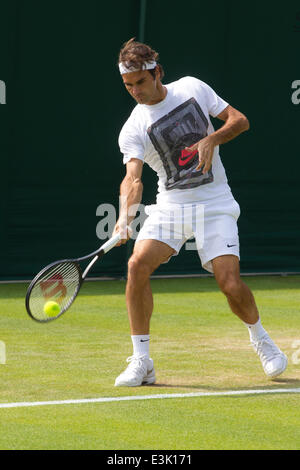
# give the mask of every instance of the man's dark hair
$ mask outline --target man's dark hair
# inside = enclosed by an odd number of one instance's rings
[[[120,51],[119,56],[118,63],[122,62],[125,63],[127,68],[137,69],[142,70],[144,62],[156,61],[159,69],[160,75],[161,80],[164,76],[164,71],[162,67],[158,62],[159,54],[153,49],[150,46],[140,42],[135,41],[135,38],[133,38],[128,41],[124,43]],[[147,71],[149,71],[155,79],[155,69],[151,69]]]

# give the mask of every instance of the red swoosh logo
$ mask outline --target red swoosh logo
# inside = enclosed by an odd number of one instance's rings
[[[185,166],[196,154],[197,153],[197,149],[193,151],[191,151],[188,149],[183,149],[182,151],[181,149],[181,154],[178,160],[178,164],[181,166]]]

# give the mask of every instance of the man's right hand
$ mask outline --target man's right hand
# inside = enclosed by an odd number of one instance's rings
[[[121,239],[116,246],[119,246],[126,243],[129,239],[131,235],[132,231],[130,227],[127,225],[127,221],[118,220],[114,228],[112,236],[117,235],[115,234],[120,233],[121,237]]]

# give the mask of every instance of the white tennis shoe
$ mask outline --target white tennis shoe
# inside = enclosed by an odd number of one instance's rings
[[[153,360],[144,356],[134,356],[134,355],[127,358],[128,365],[124,372],[123,372],[116,378],[115,382],[115,386],[127,386],[131,387],[138,386],[145,384],[149,385],[155,383],[155,371],[153,365]]]
[[[251,341],[254,350],[258,355],[261,361],[264,371],[269,378],[274,378],[278,376],[285,371],[287,366],[288,360],[286,356],[275,344],[270,337],[266,334],[260,340],[256,341]]]

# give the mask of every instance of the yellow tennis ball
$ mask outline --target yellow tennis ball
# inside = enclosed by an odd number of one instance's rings
[[[44,312],[49,316],[55,316],[59,314],[60,312],[60,306],[57,302],[53,301],[49,301],[45,303],[44,308]]]

